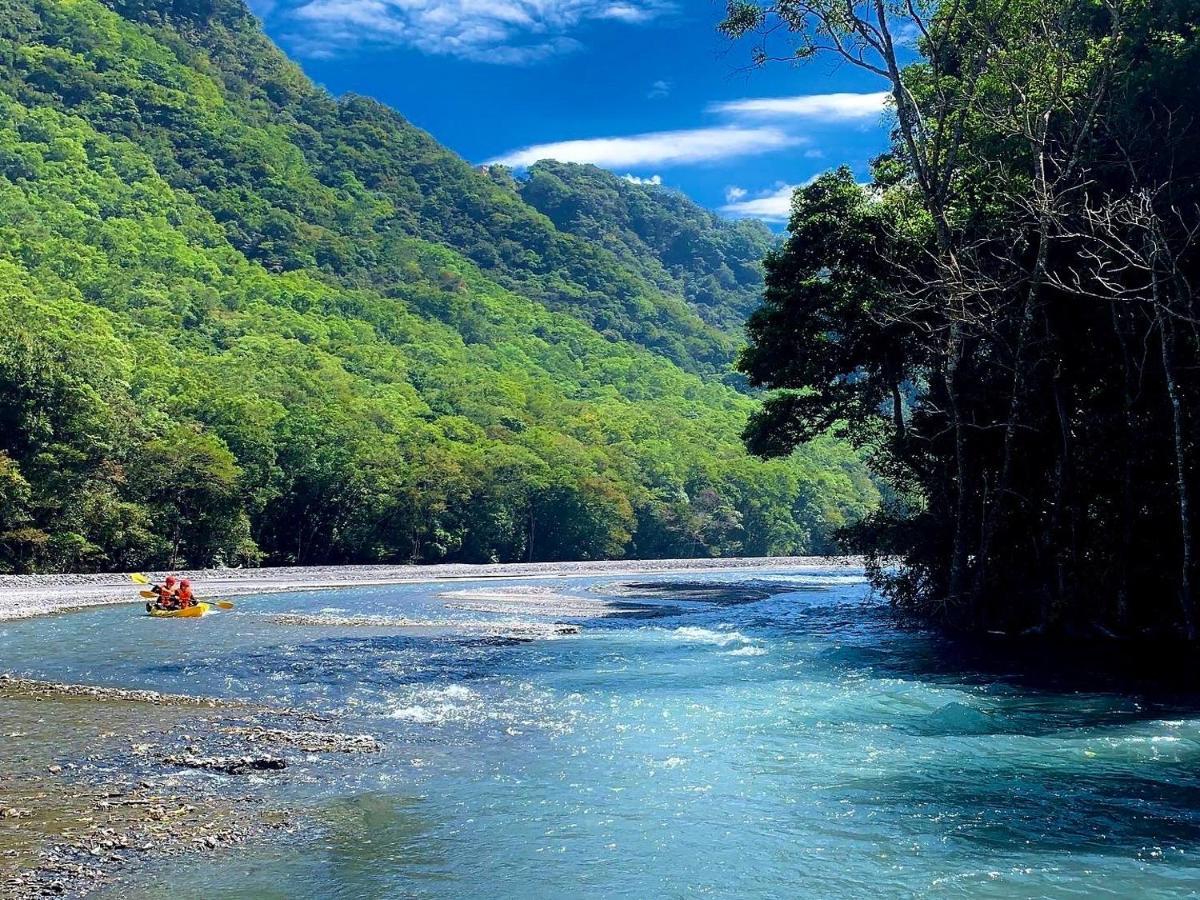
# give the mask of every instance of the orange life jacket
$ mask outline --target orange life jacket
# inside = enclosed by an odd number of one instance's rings
[[[190,587],[182,587],[178,589],[177,598],[181,608],[186,608],[195,604],[195,597]]]

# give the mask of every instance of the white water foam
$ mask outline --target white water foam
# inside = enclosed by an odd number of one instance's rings
[[[453,717],[462,708],[450,705],[439,707],[428,707],[417,705],[397,708],[389,714],[389,718],[420,724],[441,724]]]
[[[681,640],[698,643],[703,643],[721,646],[727,646],[735,643],[748,644],[752,643],[751,639],[736,630],[730,631],[716,631],[705,628],[693,626],[684,626],[668,631],[667,633]]]
[[[473,702],[479,698],[478,694],[466,686],[453,684],[441,687],[422,688],[406,698],[407,702],[392,709],[387,715],[391,718],[418,724],[439,725],[449,721],[464,720],[471,715]]]
[[[729,656],[748,657],[765,655],[769,652],[765,647],[754,645],[748,645],[732,650],[723,652],[722,655]]]
[[[734,629],[732,625],[723,624],[716,630],[693,626],[685,626],[669,631],[669,634],[677,639],[695,643],[707,644],[730,649],[722,651],[721,656],[753,657],[764,655],[770,651],[765,647],[761,646],[761,642]]]

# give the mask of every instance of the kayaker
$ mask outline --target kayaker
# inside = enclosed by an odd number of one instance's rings
[[[168,576],[165,580],[163,586],[155,585],[152,589],[158,596],[156,603],[161,609],[172,609],[177,607],[179,586],[177,580],[174,576]]]
[[[176,597],[180,609],[185,609],[195,605],[197,602],[191,588],[190,580],[184,579],[179,582],[179,586]]]

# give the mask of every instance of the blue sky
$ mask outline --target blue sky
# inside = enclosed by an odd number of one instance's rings
[[[748,69],[750,44],[732,44],[715,32],[724,3],[703,0],[255,0],[268,32],[315,80],[337,95],[349,91],[372,96],[391,106],[474,164],[498,160],[517,165],[543,157],[595,163],[632,178],[657,179],[730,216],[755,215],[778,222],[785,216],[790,187],[842,163],[865,175],[868,160],[885,148],[887,131],[879,79],[829,59]]]

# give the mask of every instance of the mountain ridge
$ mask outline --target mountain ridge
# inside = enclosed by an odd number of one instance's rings
[[[739,335],[749,313],[758,305],[763,286],[762,258],[776,245],[775,235],[759,220],[726,220],[692,200],[685,193],[657,184],[638,183],[595,166],[544,160],[530,167],[527,176],[518,183],[519,196],[552,220],[558,228],[602,245],[652,283],[683,298],[708,324]]]
[[[737,437],[754,403],[719,382],[734,340],[701,322],[681,299],[643,292],[641,279],[586,243],[494,185],[375,101],[328,98],[268,41],[241,3],[107,5],[91,0],[0,0],[0,487],[0,568],[14,571],[270,562],[474,561],[795,552],[827,549],[833,529],[869,509],[878,497],[858,455],[832,439],[789,460],[763,464],[747,457]],[[474,259],[493,232],[529,252],[521,264]],[[635,293],[613,300],[600,290],[609,270]],[[685,372],[671,358],[695,349],[702,363]],[[664,328],[658,313],[676,309],[680,329]]]

